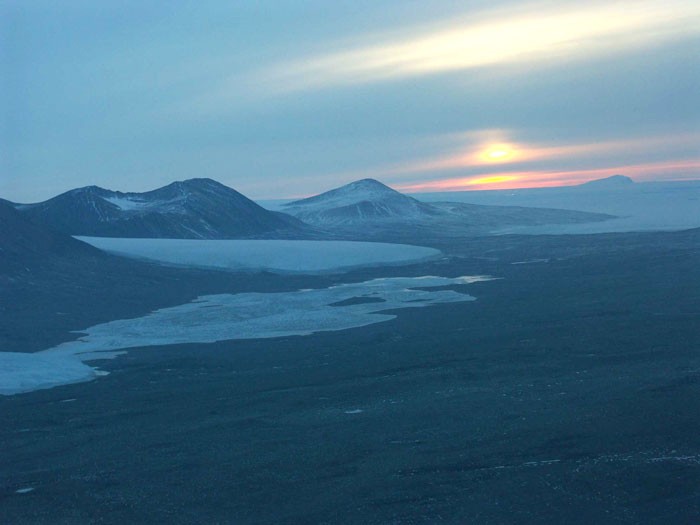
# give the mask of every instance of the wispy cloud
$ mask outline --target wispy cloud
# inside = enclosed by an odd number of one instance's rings
[[[686,133],[580,143],[535,143],[519,140],[521,133],[505,130],[483,130],[474,132],[456,133],[443,136],[442,153],[425,158],[414,158],[405,162],[367,168],[356,175],[399,178],[404,175],[435,175],[442,172],[461,171],[470,171],[482,176],[497,176],[486,169],[505,171],[510,165],[515,171],[531,166],[561,166],[584,163],[617,164],[620,158],[639,159],[654,152],[677,157],[696,151],[700,140],[700,133]],[[439,140],[434,136],[429,142],[436,144]],[[493,153],[504,153],[494,157]]]
[[[570,144],[535,144],[517,141],[511,138],[512,134],[504,131],[490,131],[456,135],[464,141],[460,151],[447,153],[433,158],[413,160],[403,164],[388,166],[379,170],[384,174],[390,175],[455,170],[493,165],[517,164],[521,166],[529,163],[541,161],[555,162],[565,159],[569,161],[584,158],[590,160],[611,155],[622,155],[629,157],[655,149],[671,149],[695,147],[700,143],[700,134],[664,135],[660,136]],[[505,154],[501,156],[494,156],[493,152]]]
[[[525,64],[541,61],[568,61],[584,57],[634,48],[700,32],[700,3],[681,0],[630,0],[614,2],[587,2],[583,5],[564,7],[553,2],[522,4],[516,8],[495,10],[460,20],[408,30],[399,36],[364,35],[335,51],[278,64],[264,72],[263,77],[282,91],[376,82],[391,79],[420,76],[494,65]]]
[[[700,142],[700,133],[682,133],[578,143],[560,143],[553,141],[542,143],[529,142],[518,139],[525,131],[482,130],[425,138],[427,144],[436,145],[442,140],[442,153],[425,158],[415,158],[405,162],[375,166],[352,172],[336,173],[326,176],[347,182],[362,177],[380,178],[405,191],[445,191],[471,189],[533,187],[573,184],[618,173],[649,179],[700,178],[700,159],[697,154],[697,146]],[[505,155],[490,156],[495,151]]]

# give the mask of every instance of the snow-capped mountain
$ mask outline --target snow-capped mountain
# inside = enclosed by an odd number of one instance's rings
[[[511,226],[529,226],[547,224],[563,224],[593,222],[609,219],[613,216],[571,210],[479,205],[455,202],[423,202],[399,192],[373,179],[363,179],[315,196],[285,204],[282,209],[303,221],[330,233],[354,239],[391,240],[405,242],[415,238],[461,237],[466,235],[485,234]]]
[[[286,238],[302,236],[310,229],[297,219],[286,214],[266,210],[236,191],[211,179],[192,179],[173,183],[161,188],[143,193],[125,193],[92,186],[72,190],[41,203],[16,206],[22,213],[36,221],[46,224],[58,231],[74,235],[115,237],[224,239],[229,238]]]
[[[430,204],[422,203],[391,188],[373,179],[363,179],[312,197],[284,204],[285,211],[306,222],[322,227],[348,225],[369,222],[402,221],[407,222],[424,220],[441,214],[440,210]]]

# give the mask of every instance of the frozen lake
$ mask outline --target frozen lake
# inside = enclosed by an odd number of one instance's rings
[[[190,303],[155,311],[146,316],[103,323],[80,331],[83,337],[37,353],[27,354],[0,352],[0,394],[7,395],[94,379],[101,373],[83,362],[113,358],[129,348],[190,343],[210,343],[226,340],[254,339],[309,335],[314,333],[349,329],[394,319],[395,315],[384,313],[388,310],[426,307],[432,305],[475,300],[471,295],[440,287],[468,284],[492,279],[484,276],[466,276],[451,278],[424,276],[374,279],[366,282],[343,284],[323,289],[311,289],[288,292],[224,294],[204,296]]]
[[[358,267],[366,266],[406,264],[439,256],[441,251],[431,248],[399,244],[341,241],[261,240],[200,240],[178,239],[138,239],[91,237],[76,237],[79,239],[107,252],[128,257],[146,259],[168,264],[208,268],[219,268],[231,270],[265,270],[274,272],[299,273],[332,272]]]

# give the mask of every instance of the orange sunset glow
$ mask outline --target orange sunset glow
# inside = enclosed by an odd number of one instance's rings
[[[685,133],[602,140],[595,142],[574,142],[564,143],[527,141],[518,130],[479,130],[431,138],[431,143],[444,144],[442,153],[424,157],[419,156],[407,162],[378,166],[361,171],[334,174],[349,179],[363,177],[373,177],[393,181],[393,186],[409,192],[523,188],[578,184],[592,179],[621,173],[644,180],[663,178],[667,180],[700,178],[700,162],[692,154],[700,140],[698,133]],[[666,156],[674,155],[662,161],[653,157],[662,153]]]
[[[433,192],[476,190],[520,189],[528,188],[539,188],[574,185],[583,183],[598,178],[608,177],[612,175],[623,174],[640,181],[650,178],[661,176],[668,180],[693,180],[697,178],[694,174],[700,170],[700,161],[692,160],[677,161],[630,165],[619,165],[612,167],[589,169],[553,171],[528,171],[485,174],[463,177],[457,177],[396,186],[402,191],[411,192]],[[679,177],[677,173],[690,173],[689,177]]]
[[[546,144],[523,141],[495,142],[483,142],[480,136],[491,132],[474,132],[477,143],[459,147],[459,151],[428,159],[420,159],[390,168],[386,173],[416,173],[462,169],[495,164],[524,164],[540,161],[562,161],[578,159],[588,159],[606,155],[627,155],[643,153],[653,149],[676,147],[691,147],[700,142],[699,134],[687,134],[644,137],[634,139],[562,144]],[[470,141],[470,133],[463,140]],[[498,132],[506,136],[507,132]]]
[[[483,177],[472,179],[466,179],[462,185],[469,186],[475,185],[479,186],[492,185],[497,185],[508,182],[514,181],[519,179],[520,177],[516,175],[498,175],[492,176]]]

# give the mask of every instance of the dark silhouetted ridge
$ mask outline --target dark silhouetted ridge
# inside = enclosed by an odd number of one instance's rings
[[[303,237],[310,229],[300,221],[286,214],[266,210],[237,191],[211,179],[200,178],[175,182],[151,191],[140,193],[127,193],[109,190],[94,186],[75,189],[41,203],[22,206],[21,211],[37,222],[48,224],[59,231],[73,235],[117,237],[220,239],[243,238],[286,238]]]

